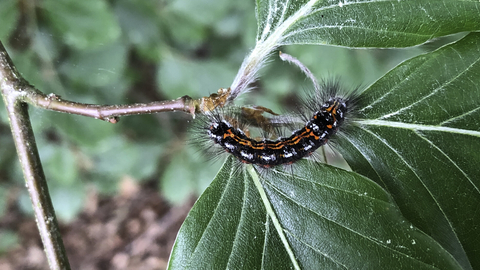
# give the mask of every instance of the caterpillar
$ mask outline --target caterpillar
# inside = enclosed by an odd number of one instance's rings
[[[220,153],[230,153],[243,163],[252,164],[264,168],[269,168],[281,165],[290,165],[303,158],[311,155],[320,147],[327,143],[345,123],[346,118],[351,116],[358,94],[357,89],[349,94],[344,94],[337,81],[322,83],[321,91],[308,95],[298,107],[298,113],[303,121],[303,125],[293,131],[290,136],[280,136],[276,139],[270,139],[272,132],[263,127],[264,136],[259,139],[252,138],[247,132],[248,124],[229,109],[219,109],[207,114],[200,120],[199,128],[206,146],[207,151],[216,155]],[[292,126],[292,120],[288,119],[283,125]],[[278,128],[276,133],[282,133]]]

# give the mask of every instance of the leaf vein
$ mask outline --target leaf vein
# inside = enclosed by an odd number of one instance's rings
[[[431,141],[424,136],[425,135],[420,133],[416,131],[415,132],[417,135],[428,143],[444,156],[446,158],[460,171],[479,194],[480,194],[480,190],[479,189],[474,183],[472,180],[464,170],[460,168],[460,166],[447,155],[444,151]]]
[[[415,169],[409,164],[397,150],[390,145],[387,141],[371,131],[367,129],[363,128],[362,128],[365,132],[369,133],[376,138],[396,155],[399,157],[399,158],[415,176],[430,196],[439,210],[443,215],[444,218],[447,222],[452,232],[455,236],[457,241],[460,242],[453,226],[451,222],[448,218],[444,210],[439,203],[436,198],[431,192],[422,179],[417,173]]]
[[[245,210],[247,206],[246,204],[248,192],[248,181],[244,181],[244,189],[242,203],[242,208],[239,221],[236,229],[234,241],[232,242],[232,246],[231,251],[229,257],[227,261],[227,270],[229,267],[232,256],[234,252],[233,252],[239,241],[239,228],[241,228],[241,225],[244,224],[245,214]]]
[[[265,182],[282,196],[296,205],[321,218],[357,235],[375,244],[384,248],[392,251],[405,257],[410,258],[432,267],[434,267],[409,255],[398,250],[392,248],[384,244],[381,240],[366,236],[344,225],[321,214],[316,212],[312,209],[303,205],[297,201],[290,197],[271,183],[267,181]],[[331,260],[336,263],[334,259],[320,252],[323,255]],[[290,235],[294,235],[286,230]]]
[[[478,107],[473,109],[455,117],[448,119],[438,124],[442,126],[446,124],[456,122],[454,121],[461,120],[463,118],[480,110],[480,107]]]
[[[389,203],[377,198],[376,198],[362,194],[355,193],[348,190],[342,189],[321,183],[309,180],[309,179],[301,177],[300,175],[295,175],[295,178],[302,181],[309,183],[311,183],[315,185],[329,189],[338,191],[353,195],[359,197],[372,199],[370,200],[384,203],[389,204]],[[281,174],[289,176],[285,172],[276,170],[275,172]]]
[[[331,257],[317,249],[308,243],[300,239],[293,234],[289,231],[286,230],[285,232],[290,235],[290,236],[306,246],[312,250],[316,253],[320,254],[327,258],[336,264],[340,266],[345,269],[348,269],[348,267],[340,262]]]
[[[460,72],[449,80],[443,83],[438,87],[433,90],[432,92],[411,104],[396,111],[380,117],[377,119],[386,119],[392,116],[399,114],[404,111],[407,110],[420,103],[432,96],[436,94],[442,89],[456,80],[468,71],[475,65],[480,62],[480,57],[474,61],[467,67]],[[462,59],[462,56],[456,49],[452,48],[450,49],[454,51],[458,54],[459,59]],[[429,61],[433,61],[435,59],[433,59]]]
[[[357,149],[359,153],[363,156],[370,166],[370,167],[376,174],[378,178],[382,183],[384,188],[388,191],[389,191],[387,186],[383,180],[380,174],[379,174],[365,154],[363,153],[362,149],[363,149],[362,147],[358,147],[354,142],[350,140],[349,136],[341,135],[343,133],[340,133],[340,137],[341,136],[347,140],[351,145]]]
[[[202,235],[199,240],[196,244],[195,249],[191,252],[192,256],[195,254],[198,248],[199,242],[200,244],[205,237],[206,237],[205,234],[208,229],[212,227],[212,221],[215,215],[218,211],[217,211],[219,207],[221,201],[224,199],[226,191],[231,183],[229,180],[223,191],[213,213],[214,213],[210,218],[210,219],[208,222],[208,224],[205,229],[202,233]],[[230,170],[230,175],[228,179],[231,179],[236,170],[235,167],[231,166],[233,167]],[[190,265],[191,265],[192,261],[191,261],[187,264]]]

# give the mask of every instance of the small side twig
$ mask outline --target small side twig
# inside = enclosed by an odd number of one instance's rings
[[[170,112],[177,111],[189,113],[193,116],[197,113],[204,113],[218,107],[222,107],[226,105],[230,96],[230,89],[220,88],[217,93],[213,93],[209,96],[194,100],[190,97],[186,95],[174,100],[158,101],[147,103],[141,103],[117,105],[102,105],[81,103],[64,100],[53,93],[46,95],[36,89],[27,83],[26,83],[18,93],[18,99],[39,108],[60,112],[81,115],[114,123],[118,122],[118,117],[130,115],[149,114],[163,112]]]
[[[116,123],[119,116],[155,113],[159,112],[174,111],[183,111],[195,115],[195,106],[193,100],[188,96],[181,97],[175,100],[167,101],[160,101],[148,103],[141,103],[121,105],[98,105],[73,102],[61,99],[58,95],[52,94],[44,95],[43,93],[36,91],[29,91],[24,97],[25,101],[39,108],[61,112],[86,116],[111,122]]]

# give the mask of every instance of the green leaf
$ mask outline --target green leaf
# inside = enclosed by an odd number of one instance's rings
[[[325,165],[302,161],[298,163],[298,171],[305,174],[277,172],[261,180],[252,166],[239,167],[234,158],[230,157],[211,185],[198,200],[185,221],[179,233],[170,258],[169,269],[204,269],[213,267],[217,269],[328,269],[461,269],[455,260],[431,238],[404,219],[394,203],[383,189],[370,180],[357,174]]]
[[[175,150],[176,154],[169,158],[169,163],[166,167],[161,177],[159,186],[162,194],[171,204],[180,204],[185,202],[192,194],[197,195],[201,194],[209,185],[220,167],[221,163],[213,163],[211,169],[205,171],[205,165],[206,159],[198,153],[198,150],[190,145],[180,150],[178,149]]]
[[[448,0],[437,1],[427,0],[406,0],[402,1],[366,0],[349,1],[343,0],[333,0],[325,1],[313,0],[291,1],[285,0],[273,1],[263,1],[257,0],[257,17],[258,23],[257,42],[272,38],[276,39],[278,44],[328,44],[355,47],[401,47],[410,46],[422,43],[434,37],[465,31],[471,31],[480,29],[480,2],[472,0],[468,1]]]
[[[302,44],[326,44],[353,47],[403,47],[417,45],[435,37],[466,31],[480,30],[480,2],[471,0],[464,1],[460,0],[359,0],[355,1],[333,0],[324,1],[310,0],[291,1],[287,0],[257,0],[257,20],[258,26],[256,46],[244,61],[231,86],[232,92],[229,98],[232,100],[245,91],[256,78],[259,71],[272,51],[281,45]]]
[[[13,54],[12,58],[18,70],[20,70],[21,75],[31,84],[40,89],[44,89],[46,84],[45,79],[42,75],[40,71],[39,66],[36,64],[37,60],[35,53],[31,50],[20,53],[16,53],[12,49],[12,54]]]
[[[185,153],[183,151],[173,157],[170,162],[167,166],[162,176],[159,186],[162,194],[170,203],[178,205],[184,202],[189,196],[193,194],[195,189],[194,176],[193,171],[186,168],[191,168],[187,158]]]
[[[160,68],[157,75],[160,88],[167,97],[172,99],[177,98],[183,95],[197,96],[202,95],[208,95],[217,91],[219,88],[228,86],[235,74],[235,69],[226,62],[218,60],[213,60],[199,61],[181,57],[175,54],[166,54],[162,60]]]
[[[169,34],[177,46],[175,47],[180,47],[183,51],[193,50],[198,47],[202,45],[206,40],[208,35],[208,29],[204,25],[196,23],[188,17],[184,17],[172,12],[166,12],[163,18],[161,18],[164,22],[167,32],[169,29]]]
[[[206,26],[215,24],[219,20],[227,14],[228,8],[232,5],[232,1],[224,0],[211,1],[209,0],[177,0],[171,2],[168,7],[169,11],[177,14],[183,17],[188,18],[192,20],[197,24],[206,25]],[[206,17],[205,14],[210,14]]]
[[[390,192],[406,218],[437,241],[454,256],[464,269],[480,269],[480,259],[478,255],[480,251],[480,214],[478,210],[480,203],[480,153],[480,114],[480,33],[471,33],[458,42],[444,47],[432,53],[421,55],[399,65],[370,87],[363,93],[359,108],[357,125],[350,128],[340,140],[339,144],[343,155],[354,170],[376,181]]]
[[[119,80],[123,77],[127,61],[127,49],[125,45],[120,43],[113,43],[113,44],[96,48],[88,51],[82,51],[74,53],[60,66],[60,71],[67,76],[70,81],[82,87],[100,87],[112,84]]]
[[[140,46],[145,46],[149,44],[161,42],[162,31],[160,27],[158,14],[156,12],[156,3],[153,1],[135,1],[123,0],[116,2],[114,10],[121,27],[127,38],[127,40],[133,44]]]
[[[4,255],[5,254],[9,251],[18,246],[20,241],[18,236],[15,232],[10,230],[0,229],[0,255]]]
[[[82,50],[102,46],[110,43],[119,38],[121,32],[113,14],[109,8],[106,1],[88,0],[81,1],[71,0],[46,0],[41,2],[42,7],[45,11],[49,24],[64,38],[64,42],[69,45]]]
[[[117,127],[107,122],[81,116],[48,111],[38,112],[37,119],[40,119],[34,123],[34,131],[45,129],[47,125],[56,128],[64,138],[66,138],[70,141],[84,147],[97,148],[105,140],[112,137]],[[44,119],[50,119],[47,121],[41,121]]]
[[[433,52],[424,54],[402,63],[368,88],[361,96],[355,120],[338,138],[338,148],[356,173],[301,161],[295,164],[294,173],[273,173],[262,179],[249,167],[238,166],[230,157],[211,185],[200,198],[187,218],[179,233],[170,258],[170,269],[201,269],[212,265],[216,268],[275,269],[301,268],[308,269],[364,268],[369,269],[479,269],[480,261],[477,255],[480,251],[480,214],[477,209],[480,204],[479,170],[480,126],[480,33],[471,33],[459,41],[445,46]]]
[[[79,183],[75,186],[64,187],[66,186],[55,186],[52,188],[50,190],[53,206],[55,207],[56,214],[59,219],[64,222],[70,222],[74,220],[81,211],[85,203],[85,199],[86,195],[85,185]]]
[[[121,179],[122,176],[129,175],[134,179],[141,180],[153,174],[158,166],[158,161],[159,157],[162,152],[162,145],[145,142],[142,144],[134,144],[123,137],[119,136],[111,136],[104,139],[94,148],[91,148],[89,152],[93,156],[92,161],[94,165],[93,171],[98,174],[117,179]]]
[[[8,204],[7,199],[8,201],[8,193],[9,189],[6,187],[0,187],[0,217],[3,217],[6,213],[7,208]]]
[[[16,151],[15,147],[14,142],[11,135],[10,134],[6,134],[0,133],[0,146],[1,150],[0,161],[0,170],[7,169],[11,169],[12,165],[13,162],[16,161]],[[5,109],[1,106],[4,104],[0,102],[0,110]],[[9,119],[4,119],[7,120]]]
[[[54,182],[54,183],[59,185],[70,186],[74,184],[77,180],[79,176],[78,159],[73,151],[69,148],[67,144],[62,145],[49,143],[44,143],[39,146],[39,151],[42,162],[44,166],[45,174],[49,178],[50,183]]]
[[[13,31],[16,25],[19,15],[18,3],[14,0],[4,0],[0,2],[0,40],[5,42]]]

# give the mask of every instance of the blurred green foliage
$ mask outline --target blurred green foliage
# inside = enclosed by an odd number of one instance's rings
[[[14,246],[18,244],[18,237],[15,233],[15,232],[8,230],[0,230],[0,255],[8,251]]]
[[[6,47],[18,69],[28,81],[45,93],[54,93],[65,99],[80,102],[100,104],[134,103],[176,98],[185,95],[198,98],[230,85],[245,56],[254,45],[256,32],[255,1],[199,0],[121,0],[101,1],[53,0],[31,1],[1,0],[0,5],[0,39]],[[187,126],[191,116],[179,113],[170,113],[125,117],[116,125],[84,117],[44,111],[32,107],[30,111],[39,149],[53,201],[59,218],[64,221],[70,221],[81,211],[88,188],[96,188],[101,194],[116,194],[120,182],[127,176],[138,181],[150,181],[156,183],[165,197],[174,203],[180,203],[191,193],[200,194],[213,178],[220,164],[213,164],[203,160],[200,154],[188,144]],[[425,46],[400,50],[352,50],[336,47],[310,46],[290,46],[280,49],[297,57],[319,77],[340,76],[347,86],[368,85],[398,63],[429,48]],[[265,68],[256,89],[242,98],[240,102],[265,106],[280,113],[287,104],[288,98],[311,86],[297,69],[281,61],[273,54],[271,63]],[[7,193],[10,188],[24,185],[12,141],[4,108],[0,100],[0,194]],[[26,191],[18,200],[18,205],[28,214],[30,207]],[[4,210],[6,196],[0,196],[0,218]]]

